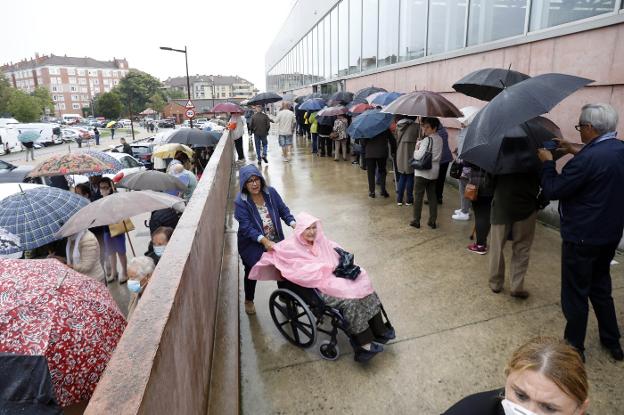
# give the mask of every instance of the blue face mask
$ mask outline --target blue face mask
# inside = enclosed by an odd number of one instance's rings
[[[161,257],[166,247],[166,245],[161,245],[163,246],[153,246],[153,250],[156,256]]]
[[[127,282],[127,287],[130,292],[137,293],[141,293],[142,289],[142,288],[139,281],[135,280],[130,280],[130,278]]]

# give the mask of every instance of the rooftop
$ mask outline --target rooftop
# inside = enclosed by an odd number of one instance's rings
[[[128,64],[125,58],[120,59],[114,58],[110,61],[104,61],[98,60],[88,57],[76,57],[60,56],[52,54],[40,56],[37,53],[33,59],[24,59],[15,63],[11,62],[3,65],[0,68],[5,71],[32,69],[39,67],[51,65],[60,66],[79,67],[111,69],[121,69],[120,64],[124,63],[123,68],[128,68]]]
[[[211,84],[214,79],[214,85],[230,85],[236,83],[252,83],[243,78],[238,76],[207,75],[196,75],[189,77],[191,83],[204,82]],[[162,82],[166,85],[173,87],[186,87],[186,76],[181,77],[177,77],[169,78]]]

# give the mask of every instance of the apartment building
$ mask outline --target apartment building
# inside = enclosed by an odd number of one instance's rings
[[[192,99],[247,99],[252,97],[257,91],[252,83],[238,76],[204,75],[196,75],[190,77],[190,83]],[[166,88],[174,89],[182,91],[187,94],[187,81],[186,77],[169,78],[163,82]]]
[[[0,69],[14,87],[29,93],[41,86],[49,90],[55,105],[55,115],[60,116],[67,113],[81,113],[82,108],[89,107],[92,99],[98,94],[111,91],[128,72],[128,63],[126,59],[119,59],[115,58],[111,61],[102,61],[86,57],[82,58],[65,56],[49,55],[39,56],[37,53],[33,59],[25,59],[19,62],[4,64]]]

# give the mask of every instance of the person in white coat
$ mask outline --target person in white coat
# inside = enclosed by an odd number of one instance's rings
[[[436,133],[440,126],[440,122],[437,118],[431,117],[423,117],[421,123],[421,128],[425,137],[416,144],[414,155],[414,160],[422,160],[425,155],[428,151],[432,153],[432,164],[430,169],[424,170],[415,169],[414,174],[415,178],[414,183],[414,194],[413,219],[409,225],[420,229],[420,223],[424,194],[426,190],[428,199],[429,213],[428,226],[434,230],[437,226],[437,208],[436,181],[438,177],[443,144],[442,138]]]
[[[293,137],[296,126],[296,119],[295,115],[287,102],[283,102],[280,110],[275,119],[278,128],[279,144],[282,149],[283,160],[286,162],[290,162],[290,153],[293,141]]]

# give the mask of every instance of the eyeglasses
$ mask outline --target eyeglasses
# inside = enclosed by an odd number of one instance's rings
[[[580,132],[582,127],[586,127],[592,125],[590,124],[579,124],[574,126],[575,129]]]
[[[261,182],[261,180],[259,178],[255,177],[250,179],[245,183],[250,184],[256,184]]]

